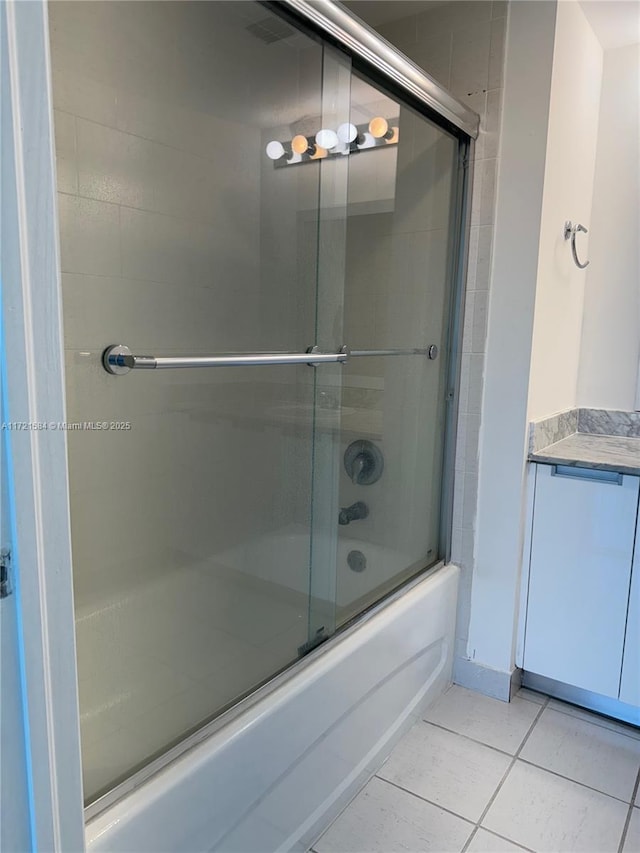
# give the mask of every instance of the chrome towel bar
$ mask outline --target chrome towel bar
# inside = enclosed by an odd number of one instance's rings
[[[424,349],[366,350],[351,351],[344,345],[338,353],[319,352],[318,347],[312,347],[304,353],[259,353],[192,356],[166,356],[134,355],[128,346],[121,345],[111,345],[102,353],[102,363],[105,370],[112,375],[124,375],[135,369],[155,369],[209,367],[230,367],[272,365],[305,364],[313,366],[326,363],[345,363],[350,357],[412,355],[426,355],[432,360],[438,357],[438,348],[434,345]]]
[[[244,366],[302,364],[314,365],[324,363],[346,362],[350,354],[345,346],[337,353],[321,353],[314,347],[303,353],[260,353],[195,356],[166,356],[134,355],[127,346],[116,345],[106,348],[101,359],[106,371],[115,375],[123,375],[134,369],[153,369]]]
[[[583,269],[587,267],[590,263],[588,260],[582,264],[578,257],[576,246],[576,234],[579,232],[588,233],[588,230],[581,224],[573,225],[571,221],[566,221],[564,228],[564,239],[566,240],[571,239],[571,246],[574,262],[578,268]]]

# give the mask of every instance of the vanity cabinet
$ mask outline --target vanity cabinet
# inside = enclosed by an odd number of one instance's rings
[[[635,550],[628,609],[621,681],[619,699],[628,704],[640,707],[640,518],[636,531]]]
[[[530,558],[524,632],[524,670],[588,691],[634,704],[640,704],[638,693],[638,621],[639,571],[635,570],[631,595],[635,608],[630,615],[625,652],[625,634],[630,593],[640,478],[599,470],[557,465],[537,464],[530,536]],[[636,551],[636,568],[640,570],[640,550]]]

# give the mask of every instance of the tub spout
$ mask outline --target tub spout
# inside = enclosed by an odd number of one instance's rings
[[[347,525],[353,521],[366,518],[369,514],[369,509],[366,503],[359,501],[352,504],[351,506],[340,509],[338,521],[340,525]]]

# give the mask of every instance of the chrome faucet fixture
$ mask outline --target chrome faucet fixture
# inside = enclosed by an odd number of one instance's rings
[[[366,518],[369,514],[369,509],[366,503],[358,501],[349,506],[350,507],[341,508],[338,521],[340,525],[347,525],[353,521]]]

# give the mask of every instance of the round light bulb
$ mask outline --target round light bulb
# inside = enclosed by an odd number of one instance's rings
[[[338,136],[333,130],[327,129],[321,129],[316,135],[315,140],[318,146],[327,150],[334,148],[338,143]]]
[[[274,140],[268,143],[266,147],[266,153],[269,158],[275,161],[281,158],[285,153],[285,149],[281,142]]]
[[[393,144],[398,143],[399,139],[399,129],[396,125],[391,128],[391,134],[388,139],[389,144]]]
[[[310,160],[317,160],[321,159],[326,158],[328,154],[327,150],[315,144],[313,153],[311,156]]]
[[[375,145],[375,140],[371,133],[365,132],[363,135],[362,142],[358,142],[358,149],[364,149],[376,146]]]
[[[345,144],[348,144],[356,140],[358,133],[357,127],[352,123],[342,123],[337,130],[337,136],[340,141]]]
[[[388,133],[388,122],[382,117],[374,117],[369,124],[369,130],[374,138],[382,138]]]
[[[301,155],[307,152],[310,146],[308,140],[305,136],[300,134],[295,136],[292,140],[291,145],[293,152]]]

